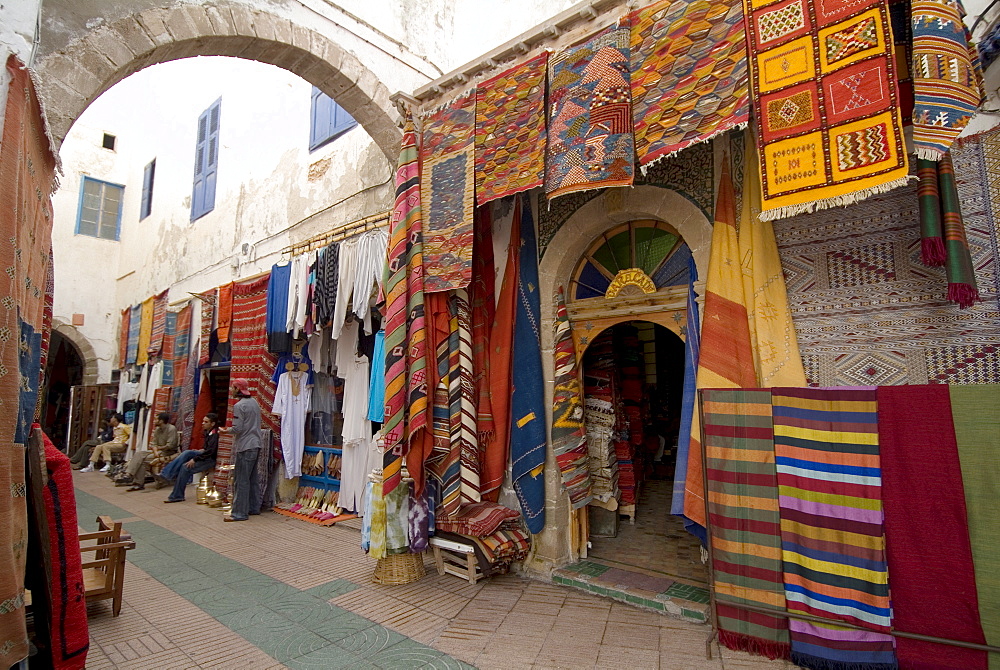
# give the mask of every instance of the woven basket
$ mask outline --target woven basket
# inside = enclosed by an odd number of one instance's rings
[[[420,579],[426,574],[423,558],[423,554],[405,553],[401,554],[394,554],[378,560],[372,579],[374,583],[385,585],[401,585],[410,583]]]

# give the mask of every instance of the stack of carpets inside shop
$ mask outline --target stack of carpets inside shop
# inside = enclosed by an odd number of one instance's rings
[[[617,414],[615,410],[616,386],[612,342],[609,337],[601,337],[591,345],[586,357],[584,381],[585,399],[585,414],[593,496],[601,502],[620,498],[618,461],[614,444],[617,425]]]
[[[641,451],[635,448],[643,444],[645,427],[644,396],[644,375],[642,351],[639,341],[637,328],[630,326],[620,326],[616,331],[614,352],[619,376],[623,409],[621,439],[615,442],[622,505],[635,505],[638,497],[638,487],[642,480],[643,471]]]

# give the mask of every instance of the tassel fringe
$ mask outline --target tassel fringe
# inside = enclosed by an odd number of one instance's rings
[[[759,656],[767,657],[772,660],[779,659],[788,659],[791,654],[790,644],[765,640],[749,635],[723,630],[718,630],[719,643],[732,650],[742,651]]]
[[[818,200],[797,205],[791,205],[762,211],[759,215],[760,220],[772,221],[787,218],[801,214],[814,212],[820,210],[841,206],[845,207],[873,196],[885,193],[906,185],[916,180],[916,175],[910,175],[848,194]]]
[[[792,663],[810,670],[897,670],[897,664],[877,663],[847,662],[822,658],[807,654],[792,652],[791,657]]]
[[[946,261],[946,252],[944,242],[941,237],[934,236],[923,238],[921,242],[921,262],[925,265],[931,267],[944,266]]]
[[[748,126],[750,121],[745,121],[735,125],[717,129],[714,133],[684,147],[666,154],[660,155],[653,159],[645,163],[640,164],[640,168],[641,174],[645,177],[649,168],[661,161],[674,157],[684,150],[696,145],[711,141],[720,135],[735,130],[745,130]]]
[[[917,159],[926,160],[937,162],[943,158],[946,152],[939,149],[926,146],[918,146],[915,153]]]
[[[948,283],[947,300],[957,303],[960,309],[965,309],[970,307],[981,300],[978,290],[974,286],[964,283]]]

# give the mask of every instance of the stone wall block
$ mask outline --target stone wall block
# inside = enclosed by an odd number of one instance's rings
[[[173,9],[170,13],[166,21],[166,27],[175,40],[179,42],[198,38],[202,34],[199,30],[197,25],[188,14],[186,7],[181,6]]]
[[[237,34],[256,38],[257,34],[254,29],[254,15],[248,7],[237,5],[230,5],[229,10],[234,28]]]
[[[259,53],[257,59],[259,61],[280,66],[278,62],[282,60],[282,57],[294,52],[294,48],[284,43],[269,40],[269,41],[261,41],[263,48]]]
[[[310,50],[312,35],[312,31],[298,24],[292,22],[290,23],[291,31],[291,38],[290,43],[299,48],[307,51]]]
[[[226,35],[231,36],[239,34],[234,24],[232,15],[228,8],[221,8],[215,5],[205,5],[204,10],[205,14],[212,26],[214,33],[218,35]]]
[[[343,60],[350,57],[341,47],[328,38],[314,31],[310,31],[311,40],[309,51],[317,57],[330,65],[330,67],[336,70],[340,70]]]
[[[111,26],[115,36],[124,46],[136,56],[142,56],[147,54],[153,50],[156,45],[135,18],[117,22]]]
[[[152,9],[143,12],[136,17],[139,23],[145,30],[150,39],[157,45],[165,45],[173,42],[174,39],[166,25],[166,19],[169,13],[167,9]]]
[[[255,32],[259,38],[271,41],[275,38],[273,22],[273,17],[269,14],[260,11],[252,10],[253,24]]]
[[[184,5],[180,6],[181,11],[186,15],[192,24],[196,27],[196,31],[199,35],[204,36],[215,35],[215,29],[213,24],[208,15],[205,7],[200,5]]]
[[[286,44],[292,44],[292,27],[291,22],[287,19],[279,17],[271,17],[271,23],[273,30],[273,40]]]
[[[124,67],[134,59],[136,55],[125,44],[121,34],[106,27],[101,27],[92,32],[89,39],[92,50],[99,52],[117,69]]]

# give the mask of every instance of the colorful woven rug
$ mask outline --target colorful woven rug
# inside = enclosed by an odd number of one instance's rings
[[[450,306],[449,365],[448,378],[449,418],[449,432],[452,449],[458,452],[460,460],[460,499],[462,504],[481,501],[479,453],[477,437],[476,396],[472,365],[471,318],[467,291],[459,290],[451,295]]]
[[[221,285],[218,289],[217,312],[217,323],[218,339],[220,343],[228,342],[232,316],[233,283]]]
[[[696,381],[698,388],[752,388],[757,386],[745,298],[731,171],[728,160],[723,162],[705,289],[704,317],[702,321],[698,367]],[[695,404],[685,480],[684,517],[701,526],[705,525],[704,481],[698,410]]]
[[[198,365],[203,365],[209,363],[211,354],[210,347],[210,342],[214,319],[217,296],[217,289],[214,288],[197,296],[201,299],[201,321]]]
[[[661,0],[629,15],[627,21],[631,28],[631,87],[636,153],[640,166],[670,156],[693,144],[705,141],[718,134],[746,124],[749,118],[749,103],[744,16],[739,0],[722,0],[715,2],[676,2],[672,0]]]
[[[169,312],[165,314],[165,323],[161,353],[163,365],[162,374],[162,384],[165,386],[174,386],[174,353],[176,338],[176,330],[177,312]]]
[[[691,445],[692,427],[697,396],[696,375],[700,350],[700,336],[699,329],[690,325],[700,323],[699,309],[694,285],[698,278],[697,266],[691,257],[689,263],[690,282],[688,288],[685,328],[685,352],[681,408],[671,505],[671,514],[684,517],[684,499],[688,457]]]
[[[553,453],[562,477],[562,484],[569,496],[572,507],[577,509],[588,504],[592,499],[588,446],[584,421],[583,392],[577,362],[577,357],[563,291],[561,286],[555,298],[554,369],[554,380],[551,437]]]
[[[546,115],[545,110],[545,80],[548,52],[546,51],[478,85],[476,92],[475,167],[476,200],[479,205],[543,185],[545,168]]]
[[[545,190],[550,199],[564,194],[598,188],[628,186],[633,184],[635,150],[632,123],[629,65],[630,31],[627,27],[612,27],[583,43],[563,50],[550,58],[548,79],[549,87],[548,140],[546,154]]]
[[[725,605],[729,603],[748,604],[784,612],[786,603],[783,582],[781,537],[771,415],[771,395],[769,390],[751,389],[732,390],[708,389],[703,392],[705,444],[708,485],[708,506],[711,523],[713,560],[720,642],[727,647],[773,658],[789,658],[788,619],[749,611]]]
[[[756,116],[763,194],[761,219],[772,220],[827,207],[849,204],[907,183],[908,169],[896,81],[894,45],[891,40],[887,4],[881,0],[859,0],[849,3],[829,3],[824,0],[799,0],[776,3],[745,0],[751,69],[751,83]]]
[[[448,105],[424,118],[420,152],[421,176],[421,210],[423,222],[424,260],[424,291],[432,292],[463,288],[472,280],[473,214],[475,200],[474,155],[475,106],[476,96],[471,92],[454,100]]]
[[[150,297],[141,303],[140,308],[140,318],[138,340],[137,344],[136,365],[143,365],[147,363],[149,359],[149,348],[152,338],[155,297]]]
[[[401,457],[407,456],[407,464],[419,495],[423,490],[423,464],[430,452],[422,448],[428,431],[427,339],[424,309],[423,241],[421,223],[420,179],[416,136],[411,116],[407,115],[401,151],[395,176],[396,198],[389,230],[388,253],[388,277],[385,284],[386,300],[385,316],[386,390],[385,423],[383,427],[386,455],[383,471],[385,493],[400,483]],[[417,450],[411,457],[409,451],[418,441]]]
[[[120,324],[119,341],[119,352],[118,365],[119,369],[126,366],[129,353],[129,328],[131,317],[131,308],[126,307],[122,312]]]
[[[517,373],[513,378],[510,433],[511,477],[529,531],[536,534],[541,532],[545,524],[545,478],[544,471],[547,443],[540,337],[540,304],[537,253],[534,225],[529,202],[522,197],[520,237],[519,270],[512,356],[517,363]]]
[[[772,388],[774,447],[778,482],[785,589],[788,610],[849,623],[868,629],[864,632],[791,620],[789,624],[793,663],[818,670],[893,670],[896,666],[891,635],[883,634],[890,629],[891,615],[883,527],[876,393],[874,388],[840,389],[812,389]]]
[[[141,303],[131,307],[130,312],[130,322],[128,332],[128,352],[126,360],[126,364],[131,365],[136,363],[138,354],[139,338],[142,308]]]
[[[1000,493],[1000,471],[997,467],[997,455],[1000,451],[1000,384],[950,386],[951,405],[968,513],[969,530],[978,594],[980,620],[988,645],[1000,647],[1000,554],[996,550],[1000,543],[1000,524],[996,523],[995,505]],[[994,670],[1000,666],[1000,654],[990,654],[989,667]]]
[[[952,416],[949,389],[947,385],[883,386],[877,389],[879,446],[882,468],[882,493],[885,515],[886,550],[892,587],[893,627],[900,631],[981,644],[985,644],[980,616],[961,469]],[[900,637],[895,640],[897,658],[901,668],[920,670],[936,668],[987,670],[987,653]]]
[[[949,149],[976,112],[983,98],[982,74],[976,49],[970,42],[970,37],[963,21],[965,13],[959,0],[911,0],[913,84],[914,88],[913,139],[918,159],[940,160]]]
[[[165,332],[166,318],[169,288],[154,297],[152,323],[150,342],[148,349],[148,353],[150,357],[159,357],[162,351]]]
[[[474,380],[476,389],[477,433],[480,451],[480,467],[489,444],[496,436],[496,427],[493,415],[489,380],[491,364],[490,335],[494,324],[497,300],[495,290],[496,269],[494,263],[492,206],[477,208],[475,221],[474,264],[473,279],[470,290],[471,332]]]

